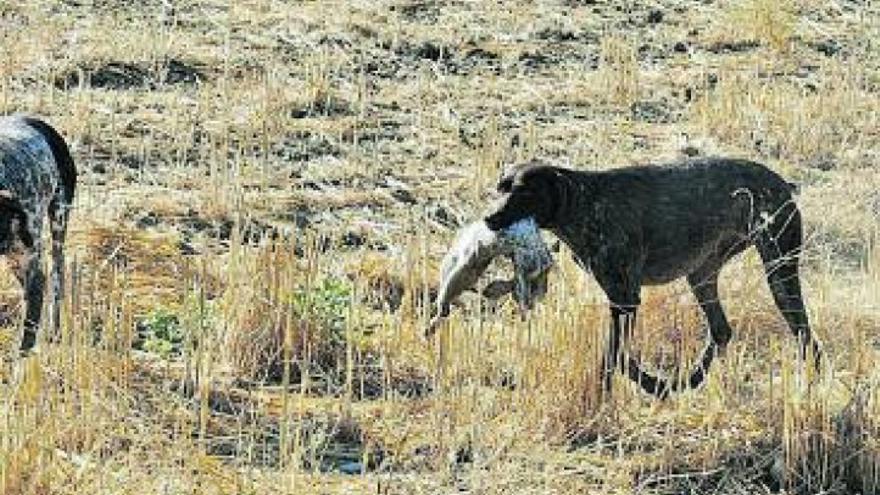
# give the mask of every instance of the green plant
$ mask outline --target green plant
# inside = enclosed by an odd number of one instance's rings
[[[311,287],[302,286],[295,289],[291,297],[291,307],[295,319],[312,328],[317,333],[312,337],[319,340],[320,345],[324,346],[335,347],[343,345],[345,341],[346,316],[352,295],[351,287],[347,281],[333,277],[323,279],[318,285]]]
[[[178,356],[182,353],[182,347],[184,339],[184,331],[179,318],[177,314],[165,308],[158,308],[153,310],[137,323],[137,329],[138,337],[134,344],[135,348],[160,355],[166,358]]]

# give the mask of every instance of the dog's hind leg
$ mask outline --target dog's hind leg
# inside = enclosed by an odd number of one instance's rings
[[[708,263],[687,276],[688,282],[707,320],[708,328],[707,342],[699,362],[689,376],[686,384],[687,388],[695,388],[703,382],[715,356],[724,350],[732,337],[732,330],[721,305],[718,295],[718,277],[722,263]]]
[[[732,338],[732,330],[724,312],[718,294],[718,280],[720,268],[720,264],[712,264],[701,268],[686,277],[693,293],[697,299],[702,310],[707,319],[709,329],[708,336],[711,342],[718,346],[719,350],[723,350]]]
[[[815,366],[818,372],[821,358],[820,342],[812,335],[801,291],[799,271],[799,258],[802,247],[802,226],[800,213],[793,203],[789,203],[756,235],[755,244],[761,256],[771,292],[776,303],[792,332],[799,339],[801,359],[806,359],[808,348],[812,350]]]
[[[629,354],[626,359],[626,368],[621,370],[626,372],[629,379],[639,385],[644,391],[661,399],[667,398],[669,393],[672,389],[668,381],[647,372],[642,367],[639,359]],[[631,325],[635,326],[635,314],[632,315]]]

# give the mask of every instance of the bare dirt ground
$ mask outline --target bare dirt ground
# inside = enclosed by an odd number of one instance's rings
[[[0,313],[5,361],[0,372],[0,492],[9,494],[228,493],[880,493],[880,44],[880,8],[868,1],[784,0],[631,2],[574,0],[494,2],[353,1],[349,2],[39,0],[0,3],[0,108],[43,116],[69,138],[81,177],[69,246],[69,284],[61,342],[22,362],[11,358],[20,320],[20,293],[12,274],[0,276]],[[791,337],[769,296],[756,254],[747,252],[722,275],[722,297],[735,330],[734,342],[703,388],[658,403],[621,379],[610,402],[599,401],[597,371],[607,321],[603,294],[562,249],[546,301],[524,323],[507,303],[490,309],[467,297],[434,341],[421,340],[437,267],[457,228],[484,211],[502,165],[534,157],[591,170],[715,154],[759,160],[797,184],[808,231],[803,273],[810,316],[829,357],[820,377],[801,371]],[[661,372],[693,360],[703,341],[704,325],[696,303],[683,284],[647,290],[633,347]]]

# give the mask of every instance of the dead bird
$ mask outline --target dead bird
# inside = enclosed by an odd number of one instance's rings
[[[441,268],[441,279],[436,300],[435,313],[425,334],[427,338],[433,335],[440,323],[449,315],[451,305],[464,291],[473,289],[492,261],[499,256],[509,257],[514,266],[514,276],[512,280],[496,280],[486,286],[482,292],[483,297],[494,300],[511,293],[523,312],[532,308],[536,300],[544,296],[547,289],[547,276],[553,260],[550,250],[544,242],[536,223],[532,218],[525,218],[500,231],[492,232],[483,221],[475,222],[462,229],[443,261]]]

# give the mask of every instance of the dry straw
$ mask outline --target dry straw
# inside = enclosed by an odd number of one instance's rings
[[[2,277],[3,360],[0,376],[0,493],[8,494],[521,493],[834,493],[880,493],[878,338],[880,334],[878,115],[880,111],[876,5],[856,2],[739,2],[636,4],[570,1],[495,3],[354,2],[58,2],[0,2],[0,111],[43,114],[70,138],[82,180],[73,218],[61,339],[27,360],[11,359],[21,300],[11,273]],[[812,323],[826,345],[828,359],[820,376],[801,369],[793,340],[770,298],[757,256],[749,252],[722,273],[721,296],[735,330],[734,341],[703,387],[658,403],[617,379],[612,400],[601,400],[598,368],[609,321],[602,292],[564,249],[558,254],[547,299],[522,322],[509,302],[492,307],[467,296],[434,341],[422,341],[438,264],[460,223],[481,215],[503,164],[538,156],[588,170],[678,157],[682,154],[721,153],[758,159],[800,185],[798,200],[807,221],[804,285]],[[628,349],[664,375],[688,368],[706,337],[699,309],[684,284],[645,289],[637,328]]]

